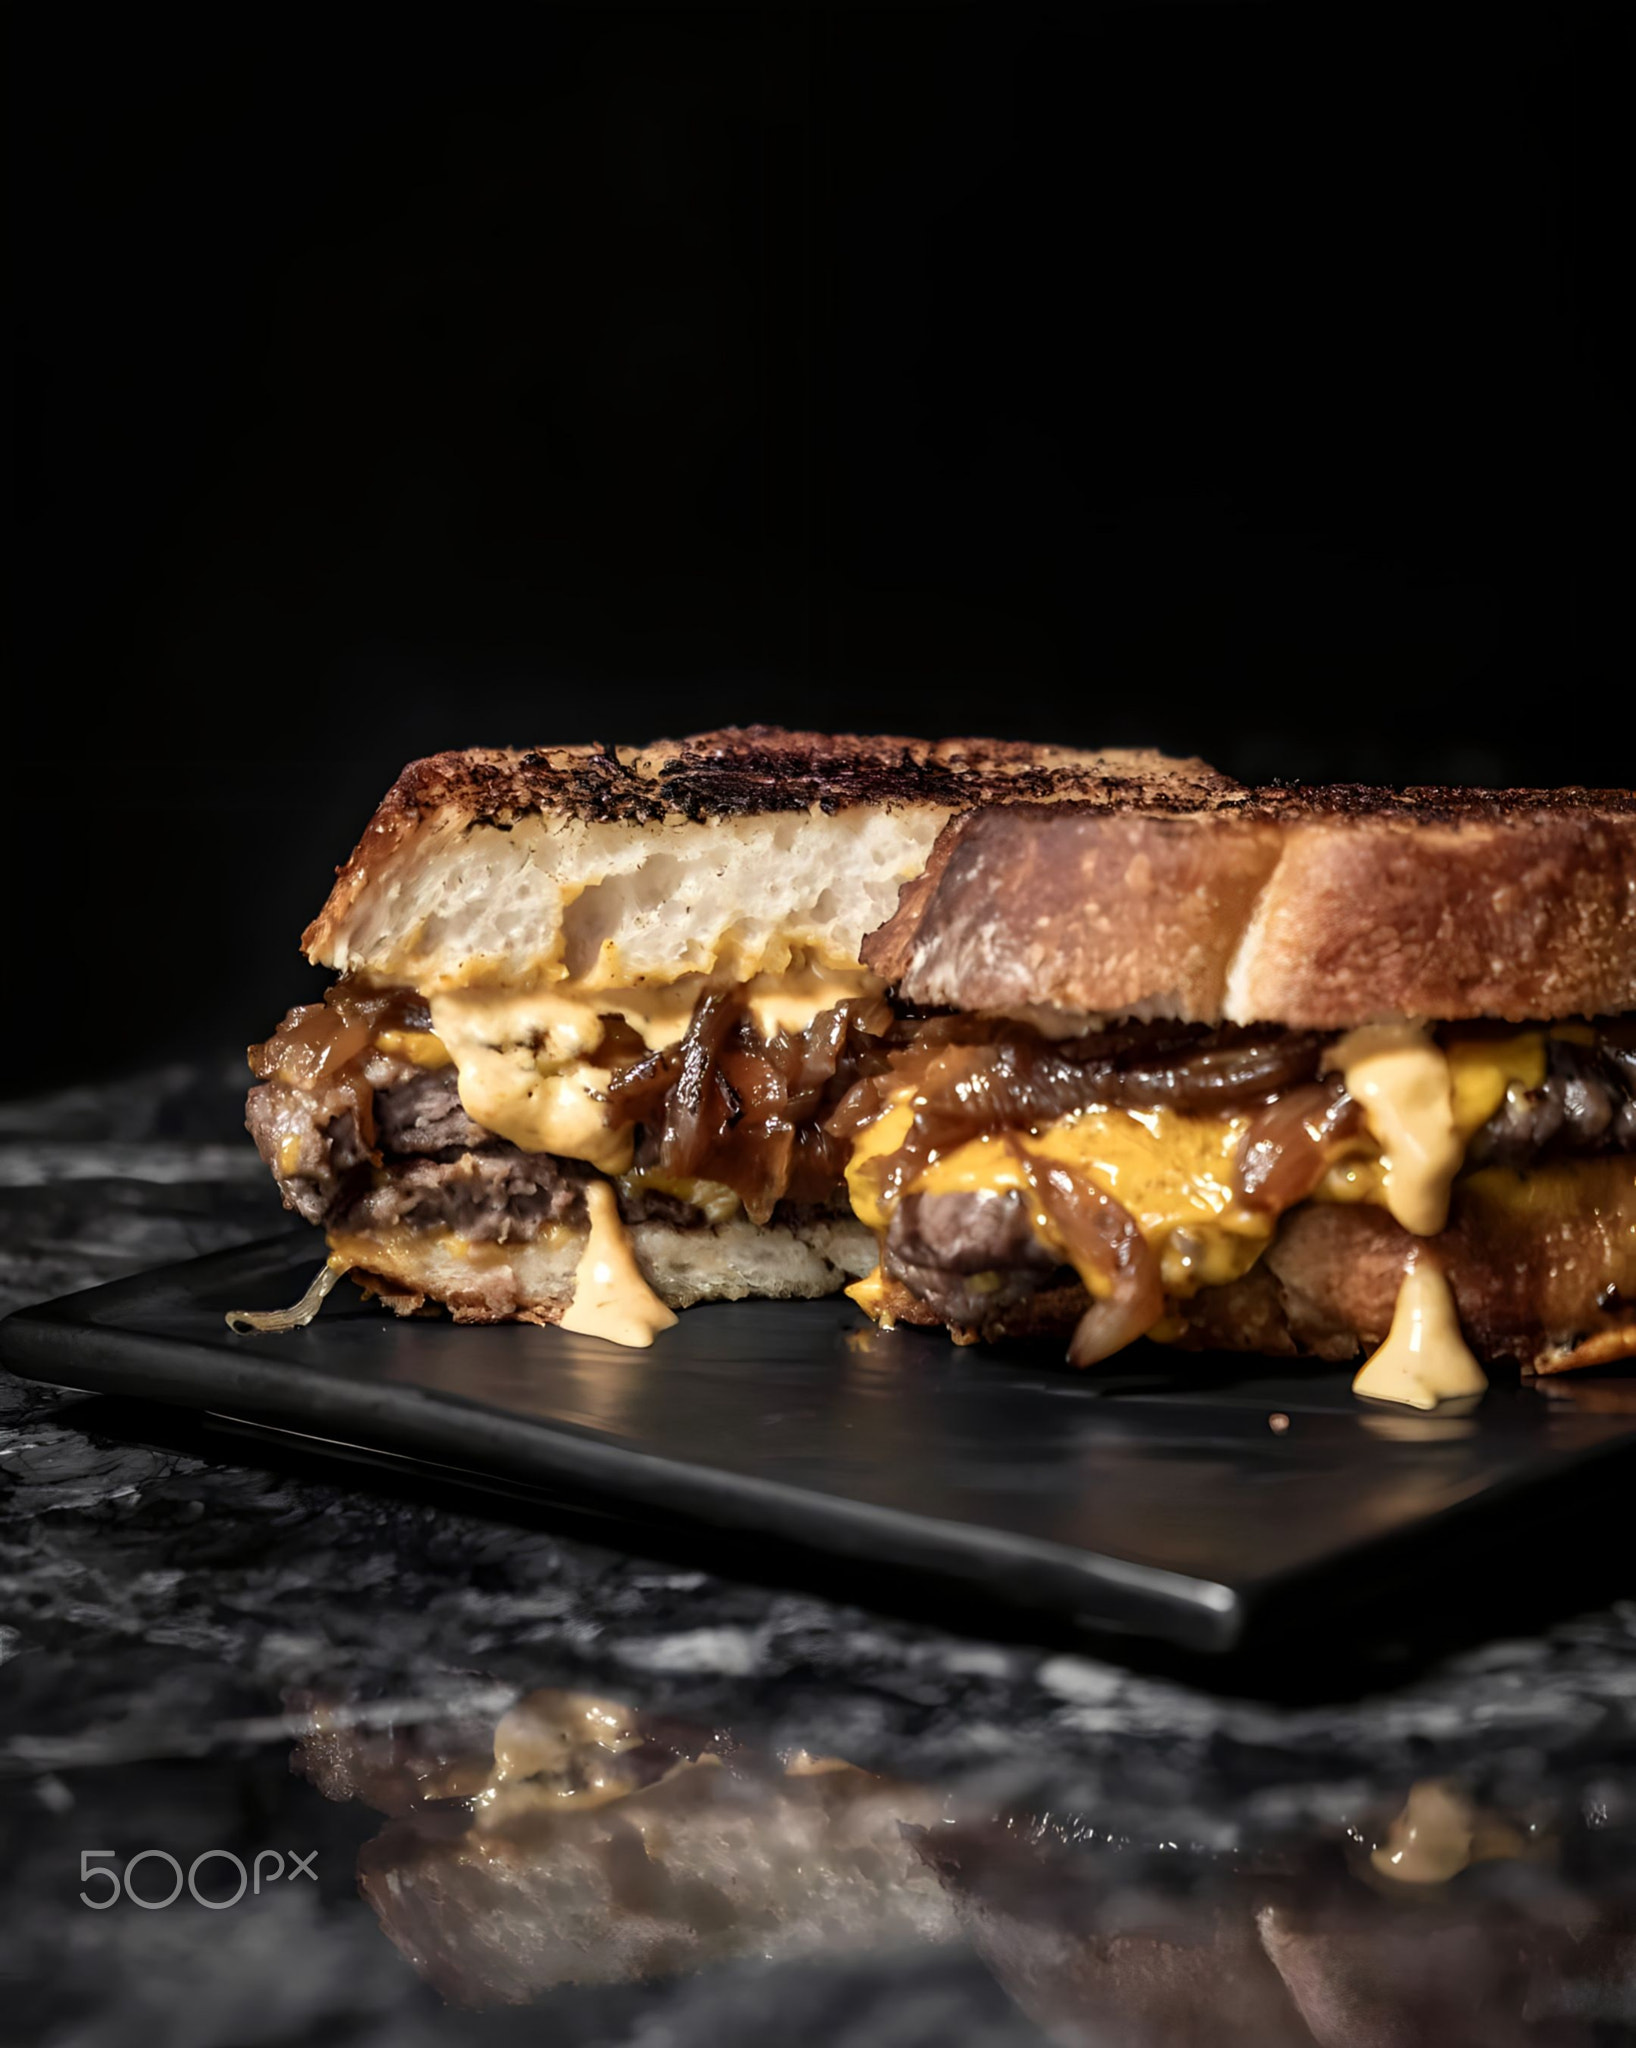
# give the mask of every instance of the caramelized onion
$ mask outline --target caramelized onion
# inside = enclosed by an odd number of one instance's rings
[[[1110,1107],[1169,1107],[1188,1112],[1226,1110],[1311,1080],[1317,1071],[1322,1040],[1315,1032],[1242,1037],[1160,1058],[1126,1059],[1114,1065],[1108,1076]]]
[[[1073,1332],[1068,1354],[1070,1363],[1083,1367],[1098,1363],[1146,1333],[1164,1314],[1164,1295],[1158,1260],[1130,1215],[1118,1201],[1064,1163],[1036,1158],[1017,1146],[1016,1154],[1038,1201],[1093,1300]]]
[[[293,1007],[271,1038],[248,1049],[249,1065],[259,1081],[275,1080],[316,1095],[328,1091],[342,1098],[336,1107],[351,1107],[362,1144],[371,1151],[376,1143],[372,1089],[357,1066],[380,1030],[389,1025],[411,1029],[425,1028],[430,1021],[419,999],[405,991],[368,992],[343,981],[327,990],[321,1003]]]
[[[765,1224],[780,1201],[820,1203],[830,1199],[840,1182],[850,1151],[850,1129],[832,1129],[828,1120],[866,1067],[885,1068],[880,1034],[893,1023],[889,1007],[877,999],[850,999],[817,1017],[805,1030],[763,1036],[752,1026],[738,991],[724,991],[701,1001],[682,1045],[637,1061],[613,1078],[607,1092],[611,1122],[643,1128],[640,1163],[673,1174],[719,1181],[737,1192],[753,1222]]]
[[[1322,1040],[1315,1034],[1235,1035],[1199,1046],[1196,1034],[1156,1038],[1151,1030],[1112,1033],[1055,1045],[1024,1029],[990,1020],[934,1019],[916,1026],[909,1046],[890,1055],[891,1072],[843,1099],[829,1127],[847,1138],[884,1104],[887,1089],[912,1083],[916,1092],[915,1123],[902,1151],[882,1172],[883,1192],[897,1192],[938,1152],[996,1130],[1037,1128],[1089,1107],[1171,1108],[1187,1113],[1218,1113],[1266,1098],[1315,1074]]]
[[[1341,1145],[1362,1131],[1363,1121],[1359,1107],[1337,1075],[1326,1082],[1295,1088],[1271,1101],[1254,1118],[1241,1141],[1236,1168],[1238,1198],[1247,1207],[1276,1215],[1306,1198],[1318,1184]]]
[[[429,1021],[419,1000],[401,991],[362,991],[343,981],[328,989],[320,1003],[294,1007],[268,1041],[249,1049],[249,1062],[258,1079],[279,1079],[291,1086],[317,1091],[368,1048],[378,1030],[390,1022],[404,1028],[422,1028]]]
[[[257,1334],[274,1333],[304,1327],[314,1319],[327,1295],[350,1268],[349,1262],[332,1258],[322,1266],[300,1299],[288,1309],[273,1311],[229,1311],[224,1317],[229,1329],[238,1334]]]

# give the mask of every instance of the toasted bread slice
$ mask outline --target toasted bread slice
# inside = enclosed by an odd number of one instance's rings
[[[695,973],[740,980],[800,963],[855,969],[864,935],[887,921],[949,819],[980,806],[1073,801],[1090,808],[1157,801],[1173,786],[1193,801],[1227,783],[1203,764],[1144,751],[1089,752],[987,740],[834,737],[754,726],[634,749],[469,750],[412,763],[387,795],[302,944],[313,961],[384,984],[410,985],[426,993],[473,983],[520,986],[566,978],[590,989],[677,980]]]
[[[1480,791],[1189,787],[1174,780],[1114,803],[989,806],[951,820],[890,921],[864,943],[864,961],[914,1004],[1028,1014],[1042,1009],[1205,1022],[1276,1022],[1295,1028],[1344,1029],[1388,1015],[1521,1020],[1623,1012],[1636,1006],[1636,795],[1623,791]]]
[[[713,1226],[684,1228],[659,1220],[629,1226],[630,1248],[642,1277],[666,1306],[679,1310],[703,1301],[814,1298],[833,1293],[869,1272],[878,1255],[872,1234],[849,1215],[756,1225],[740,1215]],[[399,1231],[345,1237],[344,1250],[357,1283],[402,1314],[416,1313],[429,1301],[440,1303],[460,1322],[519,1320],[555,1325],[574,1301],[577,1270],[588,1240],[584,1223],[490,1247],[479,1262],[434,1233]]]

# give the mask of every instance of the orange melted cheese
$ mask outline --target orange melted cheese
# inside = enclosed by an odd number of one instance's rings
[[[1274,1232],[1272,1220],[1237,1203],[1233,1166],[1249,1120],[1238,1116],[1194,1116],[1168,1109],[1138,1110],[1091,1108],[1031,1132],[971,1140],[934,1159],[908,1191],[931,1194],[994,1191],[1030,1196],[1027,1178],[1013,1148],[1070,1166],[1122,1203],[1158,1254],[1166,1290],[1177,1297],[1238,1278],[1252,1266]],[[913,1118],[912,1096],[906,1089],[881,1117],[859,1133],[847,1176],[854,1212],[874,1230],[883,1234],[891,1219],[870,1167],[902,1145]],[[1049,1242],[1051,1231],[1043,1216],[1033,1217],[1036,1233]]]
[[[1165,1292],[1174,1299],[1238,1279],[1255,1264],[1274,1234],[1277,1220],[1243,1206],[1236,1195],[1236,1164],[1248,1117],[1092,1107],[1029,1131],[972,1139],[935,1158],[904,1193],[1015,1192],[1029,1201],[1036,1236],[1055,1248],[1050,1221],[1035,1210],[1017,1151],[1066,1164],[1121,1203],[1158,1255]],[[1375,1027],[1339,1040],[1332,1058],[1356,1085],[1372,1135],[1333,1166],[1312,1199],[1375,1201],[1421,1235],[1438,1231],[1446,1219],[1449,1190],[1471,1136],[1503,1102],[1509,1089],[1537,1088],[1545,1070],[1544,1034],[1533,1030],[1502,1037],[1453,1033],[1441,1047],[1422,1028],[1406,1026]],[[914,1120],[914,1090],[906,1084],[877,1119],[858,1133],[846,1179],[858,1218],[883,1238],[891,1219],[873,1167],[902,1146]],[[885,1296],[879,1271],[846,1291],[869,1313],[879,1316]]]

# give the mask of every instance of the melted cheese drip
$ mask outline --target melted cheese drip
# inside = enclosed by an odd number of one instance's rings
[[[561,1328],[636,1348],[650,1347],[656,1334],[675,1325],[677,1316],[657,1297],[641,1273],[619,1214],[613,1188],[604,1181],[589,1182],[585,1193],[591,1228],[575,1272],[573,1300],[561,1319]]]
[[[434,1039],[457,1066],[460,1101],[474,1121],[525,1150],[584,1160],[611,1175],[625,1173],[632,1164],[633,1133],[608,1129],[603,1094],[610,1076],[590,1062],[603,1037],[605,1016],[621,1017],[652,1051],[669,1048],[684,1038],[699,1000],[719,985],[699,975],[668,984],[587,992],[566,983],[532,990],[455,989],[429,997]],[[748,1011],[762,1035],[804,1029],[819,1015],[846,999],[880,992],[880,981],[865,971],[803,968],[786,975],[762,975],[744,986]]]
[[[879,1264],[867,1275],[846,1287],[843,1292],[884,1330],[889,1331],[895,1328],[895,1319],[886,1307],[886,1278]]]
[[[1418,1256],[1402,1280],[1389,1335],[1354,1378],[1353,1390],[1356,1395],[1429,1409],[1446,1400],[1479,1394],[1487,1387],[1486,1375],[1463,1341],[1453,1294],[1443,1273],[1428,1259]]]
[[[1016,1150],[1066,1164],[1119,1201],[1158,1253],[1164,1287],[1172,1296],[1188,1296],[1202,1287],[1225,1284],[1249,1270],[1273,1235],[1274,1219],[1238,1206],[1233,1171],[1248,1119],[1236,1116],[1194,1116],[1168,1109],[1138,1110],[1094,1108],[1073,1114],[1034,1133],[973,1139],[934,1160],[907,1190],[917,1193],[1031,1192]],[[891,1218],[867,1163],[899,1148],[913,1119],[913,1095],[906,1088],[885,1114],[859,1133],[847,1176],[854,1210],[869,1227],[883,1233]],[[877,1293],[866,1279],[847,1292],[868,1310]],[[1044,1242],[1056,1243],[1048,1218],[1031,1209],[1032,1226]]]
[[[855,1133],[853,1147],[845,1172],[851,1206],[860,1221],[878,1234],[884,1232],[890,1221],[890,1206],[882,1200],[874,1174],[865,1170],[875,1161],[896,1152],[907,1138],[914,1119],[914,1089],[905,1087],[896,1091],[883,1113]]]
[[[1382,1199],[1395,1220],[1416,1235],[1435,1235],[1446,1223],[1451,1185],[1465,1154],[1454,1115],[1454,1088],[1449,1059],[1423,1026],[1401,1023],[1366,1026],[1345,1035],[1331,1050],[1326,1063],[1339,1069],[1382,1153]]]

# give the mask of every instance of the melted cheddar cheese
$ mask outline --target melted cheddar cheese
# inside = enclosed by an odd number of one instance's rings
[[[1546,1073],[1546,1034],[1535,1029],[1501,1037],[1449,1035],[1446,1042],[1455,1126],[1463,1145],[1498,1111],[1510,1092],[1526,1093],[1541,1087]]]
[[[452,1064],[451,1054],[433,1031],[389,1028],[377,1032],[374,1041],[376,1048],[386,1054],[403,1059],[422,1069],[439,1070]]]
[[[1179,1297],[1238,1278],[1252,1266],[1273,1234],[1273,1221],[1237,1203],[1233,1167],[1249,1120],[1238,1116],[1194,1116],[1168,1109],[1137,1110],[1090,1108],[1031,1132],[973,1139],[934,1159],[905,1192],[923,1194],[1013,1192],[1030,1199],[1028,1180],[1015,1150],[1068,1165],[1119,1201],[1157,1252],[1166,1291]],[[912,1092],[905,1089],[882,1116],[859,1132],[847,1176],[854,1212],[879,1234],[891,1221],[871,1165],[901,1147],[913,1118]],[[1036,1235],[1053,1243],[1051,1227],[1042,1214],[1031,1212]]]
[[[1032,1227],[1042,1242],[1060,1251],[1050,1220],[1036,1207],[1019,1152],[1066,1164],[1123,1205],[1158,1256],[1164,1290],[1175,1299],[1238,1279],[1253,1266],[1275,1233],[1276,1219],[1242,1206],[1236,1196],[1236,1164],[1248,1117],[1092,1107],[1032,1130],[971,1139],[934,1158],[901,1193],[1015,1192],[1029,1203]],[[1450,1032],[1442,1045],[1421,1027],[1400,1024],[1346,1035],[1331,1052],[1364,1109],[1369,1136],[1349,1143],[1314,1192],[1314,1201],[1373,1201],[1420,1236],[1440,1231],[1469,1140],[1512,1091],[1538,1088],[1545,1072],[1545,1034],[1535,1030],[1508,1035]],[[1441,1398],[1479,1370],[1461,1342],[1452,1307],[1435,1299],[1442,1277],[1430,1266],[1403,1298],[1404,1330],[1362,1391],[1375,1394],[1390,1376],[1406,1377],[1393,1362],[1410,1349],[1409,1326],[1414,1323],[1422,1363],[1414,1370],[1437,1381]],[[890,1226],[892,1204],[882,1193],[876,1165],[901,1148],[915,1119],[914,1089],[906,1084],[856,1137],[846,1177],[854,1213],[881,1238]],[[885,1285],[878,1271],[847,1291],[868,1313],[881,1314]]]
[[[618,1177],[619,1189],[623,1195],[635,1196],[648,1189],[671,1196],[697,1209],[714,1225],[727,1222],[741,1213],[743,1204],[737,1193],[720,1182],[656,1169],[643,1169],[624,1173]]]

